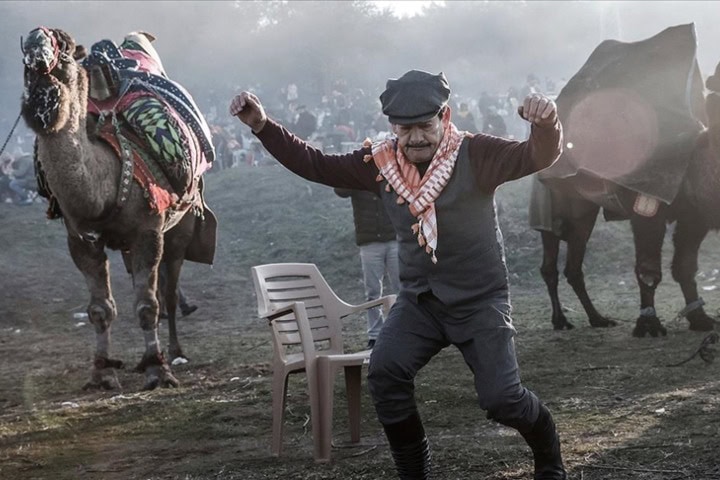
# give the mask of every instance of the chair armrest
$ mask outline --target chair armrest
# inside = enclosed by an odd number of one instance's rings
[[[310,383],[315,382],[309,378],[314,378],[314,373],[316,357],[316,350],[314,342],[313,336],[304,301],[292,301],[276,305],[275,307],[263,312],[258,312],[259,317],[267,319],[275,337],[273,341],[277,341],[276,332],[277,323],[277,318],[293,313],[295,318],[296,323],[303,355],[305,360],[305,370],[308,374]]]
[[[268,310],[264,312],[258,312],[259,317],[266,319],[271,322],[276,318],[287,314],[294,311],[296,307],[296,302],[289,302],[289,303],[276,306],[275,308]]]
[[[344,316],[363,311],[374,307],[382,304],[384,313],[387,314],[394,303],[396,299],[396,295],[386,295],[375,300],[367,302],[357,305],[352,305],[348,313]]]

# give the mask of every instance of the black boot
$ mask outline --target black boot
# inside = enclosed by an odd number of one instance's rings
[[[430,448],[419,415],[415,413],[408,418],[400,422],[383,426],[390,445],[392,456],[397,469],[398,475],[401,480],[428,480],[430,476],[431,458]]]
[[[566,480],[567,476],[563,466],[561,455],[559,438],[551,415],[549,411],[544,405],[540,405],[540,413],[537,420],[530,430],[520,432],[530,447],[533,453],[535,467],[534,480]]]

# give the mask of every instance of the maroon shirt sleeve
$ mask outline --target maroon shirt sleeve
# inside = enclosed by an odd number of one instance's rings
[[[325,154],[299,138],[269,117],[262,130],[255,135],[259,139],[270,154],[274,157],[284,166],[301,177],[314,182],[337,188],[345,188],[378,192],[380,184],[374,180],[379,172],[374,162],[364,162],[364,156],[371,153],[371,148],[363,148],[347,154]]]
[[[562,152],[563,133],[561,124],[558,120],[554,125],[546,127],[540,127],[533,125],[529,139],[523,142],[513,141],[483,134],[477,134],[470,138],[469,149],[470,160],[475,169],[476,182],[481,190],[491,193],[501,184],[533,173],[548,167],[554,163]]]

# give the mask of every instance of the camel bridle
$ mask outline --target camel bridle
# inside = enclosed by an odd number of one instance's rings
[[[61,56],[58,42],[54,34],[47,27],[41,26],[31,31],[29,36],[32,36],[35,32],[40,31],[46,36],[50,38],[53,50],[53,59],[48,64],[46,69],[36,70],[39,73],[43,75],[47,75],[56,67],[60,57]],[[12,136],[23,114],[19,113],[8,135],[0,148],[0,155],[4,152],[6,147]],[[30,58],[30,53],[26,52],[24,42],[21,35],[20,45],[23,56],[23,62],[27,68],[30,68],[34,70],[31,65],[33,62]],[[34,85],[30,92],[34,92],[37,85]]]
[[[29,40],[36,36],[44,36],[50,39],[53,52],[50,60],[44,52],[40,55],[41,59],[45,61],[45,68],[37,68],[37,55],[34,54],[38,48],[43,48],[42,44],[35,45],[31,52],[27,52],[21,36],[21,50],[24,56],[23,61],[26,67],[31,69],[42,75],[48,75],[57,65],[62,55],[60,51],[58,40],[52,31],[46,27],[40,26],[30,32]]]

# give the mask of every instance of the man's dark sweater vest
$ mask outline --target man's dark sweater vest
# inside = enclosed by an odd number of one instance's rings
[[[410,227],[418,221],[410,212],[407,203],[397,204],[397,193],[380,190],[387,212],[398,234],[401,290],[416,296],[430,290],[448,309],[448,313],[454,316],[463,316],[471,313],[489,300],[499,300],[507,297],[508,285],[503,243],[494,210],[494,192],[482,192],[476,184],[474,171],[469,160],[466,138],[460,149],[452,177],[435,202],[438,229],[437,264],[433,263],[429,254],[418,243]]]

